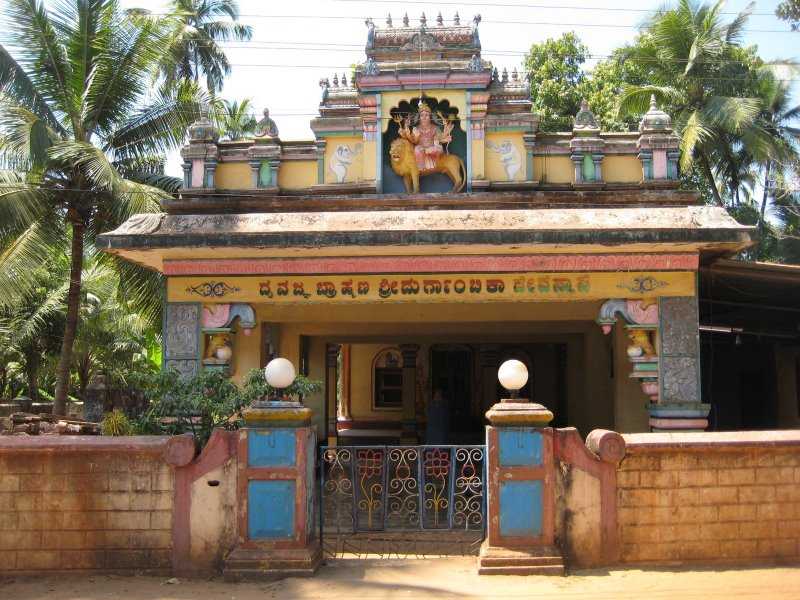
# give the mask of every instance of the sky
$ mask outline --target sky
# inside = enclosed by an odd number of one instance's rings
[[[250,98],[257,115],[267,106],[284,140],[314,139],[308,123],[316,115],[321,95],[319,79],[350,71],[351,64],[363,61],[367,30],[364,21],[369,16],[382,28],[389,12],[396,27],[400,26],[403,15],[407,12],[412,26],[418,25],[421,13],[425,13],[430,27],[439,11],[448,25],[457,10],[463,23],[471,23],[473,15],[481,14],[480,32],[482,57],[502,69],[521,65],[524,53],[531,45],[573,30],[588,47],[593,57],[602,57],[635,37],[638,26],[647,14],[664,3],[656,0],[501,0],[490,2],[445,0],[439,3],[371,0],[296,0],[292,2],[278,2],[274,0],[239,0],[241,22],[254,27],[251,42],[223,44],[233,69],[220,96],[229,99]],[[765,60],[800,58],[800,34],[789,31],[788,25],[775,17],[774,12],[779,0],[757,1],[744,38],[747,45],[756,44]],[[145,8],[157,13],[164,12],[164,0],[123,0],[123,6]],[[745,0],[730,0],[725,7],[725,12],[736,13],[749,3]],[[169,174],[180,175],[179,158],[173,153],[168,165]]]

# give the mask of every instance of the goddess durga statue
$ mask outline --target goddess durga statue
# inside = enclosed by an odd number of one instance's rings
[[[438,158],[445,153],[443,145],[452,142],[451,134],[453,127],[453,122],[443,118],[439,115],[443,122],[442,129],[433,121],[431,108],[424,101],[420,101],[416,118],[417,126],[410,127],[411,116],[404,118],[394,117],[399,126],[399,135],[414,145],[414,153],[417,166],[421,172],[435,168]]]
[[[417,115],[402,117],[398,114],[392,118],[397,123],[399,138],[390,145],[391,166],[395,173],[403,178],[407,192],[419,192],[419,176],[438,172],[446,174],[453,183],[453,191],[462,191],[466,178],[466,170],[460,158],[447,152],[446,147],[452,140],[454,121],[437,112],[442,124],[440,128],[434,120],[431,109],[426,102],[420,100]]]

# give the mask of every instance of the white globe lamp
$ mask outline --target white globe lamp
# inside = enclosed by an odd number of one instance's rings
[[[269,385],[277,390],[281,390],[290,386],[296,378],[296,373],[294,365],[288,359],[282,358],[275,358],[268,363],[264,370],[266,380]]]
[[[500,367],[498,371],[498,378],[502,386],[511,393],[511,398],[517,398],[518,391],[523,388],[528,381],[529,376],[527,368],[521,361],[515,359],[511,359],[504,362]]]

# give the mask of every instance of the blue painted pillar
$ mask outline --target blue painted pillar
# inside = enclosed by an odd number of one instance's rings
[[[321,548],[317,537],[314,499],[316,438],[311,422],[312,411],[297,402],[257,402],[253,407],[244,411],[246,427],[239,431],[238,466],[238,545],[225,560],[224,575],[229,581],[278,579],[287,576],[311,576],[321,563]]]
[[[553,417],[552,413],[541,405],[521,400],[504,400],[490,408],[486,415],[490,423],[487,429],[487,472],[488,484],[487,507],[487,538],[481,549],[478,562],[479,574],[564,574],[562,554],[555,548],[555,466],[553,444],[553,428],[546,427]]]

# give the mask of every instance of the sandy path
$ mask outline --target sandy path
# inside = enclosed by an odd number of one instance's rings
[[[523,598],[570,598],[655,600],[670,599],[736,600],[746,598],[800,598],[800,567],[736,569],[641,569],[582,571],[563,578],[549,577],[531,577],[477,576],[473,558],[450,558],[446,559],[392,560],[356,560],[338,561],[323,567],[316,578],[308,579],[290,579],[272,583],[227,584],[220,580],[180,580],[175,584],[166,583],[167,577],[74,576],[0,581],[0,599],[11,600],[224,600],[322,599],[326,600],[464,598],[508,599]]]

